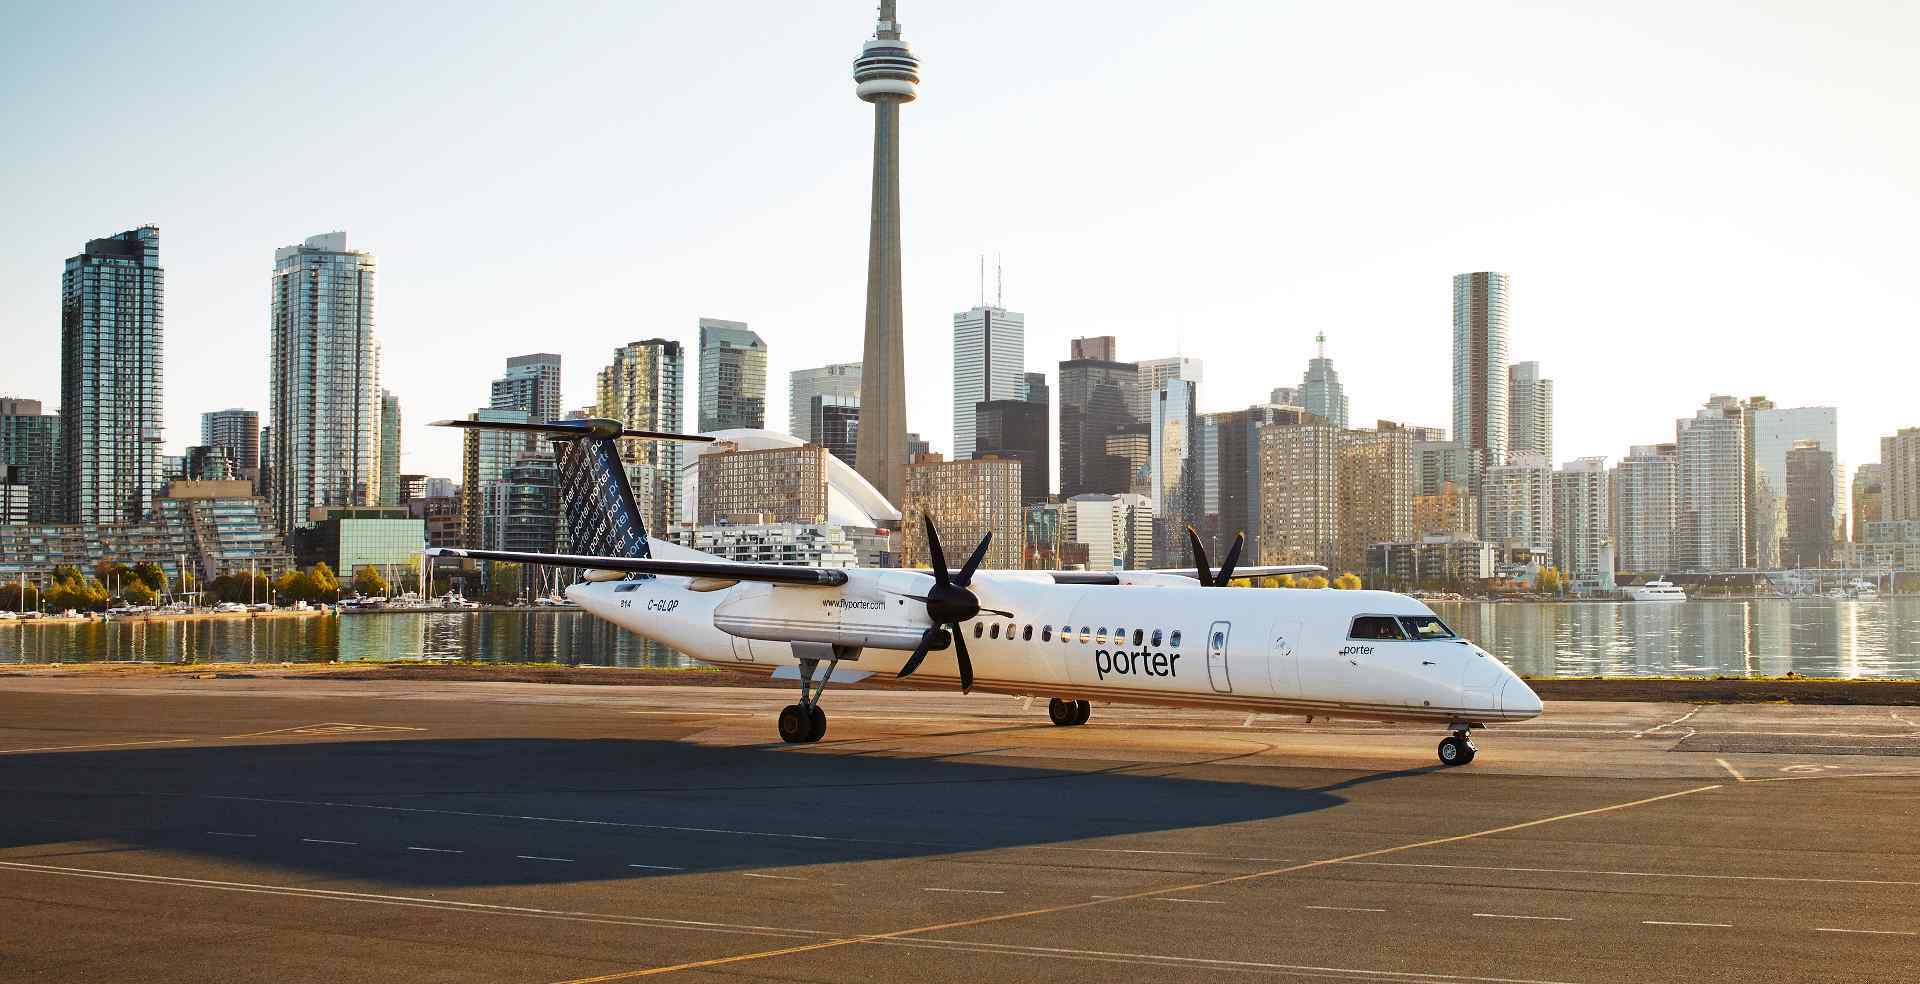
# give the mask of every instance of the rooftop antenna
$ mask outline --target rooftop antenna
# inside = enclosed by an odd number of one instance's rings
[[[1318,353],[1317,358],[1324,361],[1325,357],[1325,336],[1323,330],[1316,335],[1317,351]]]
[[[1003,308],[1004,292],[1004,286],[1003,273],[1000,256],[997,252],[996,257],[996,308]]]
[[[985,307],[984,296],[984,252],[982,251],[978,256],[979,268],[978,278],[979,307]]]

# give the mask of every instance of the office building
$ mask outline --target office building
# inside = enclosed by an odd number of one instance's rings
[[[1487,467],[1482,482],[1482,539],[1494,544],[1504,554],[1512,554],[1516,548],[1551,554],[1553,539],[1553,514],[1552,467],[1540,455],[1518,455],[1509,464]]]
[[[1538,361],[1512,363],[1508,368],[1508,455],[1537,454],[1551,462],[1553,458],[1553,381],[1542,377]]]
[[[975,409],[975,452],[979,455],[991,455],[1020,461],[1022,465],[1022,505],[1031,505],[1048,501],[1051,466],[1050,443],[1048,437],[1048,409],[1045,405],[1024,400],[1009,399],[980,402]]]
[[[58,521],[64,506],[62,494],[63,458],[60,452],[61,423],[59,415],[44,413],[41,401],[0,396],[0,471],[8,471],[9,481],[21,485],[22,491],[15,501],[26,503],[28,523],[48,523]]]
[[[1332,362],[1325,354],[1325,334],[1316,335],[1317,356],[1310,361],[1300,389],[1301,406],[1335,427],[1346,428],[1349,420],[1348,400]]]
[[[1508,387],[1509,330],[1508,323],[1509,286],[1507,273],[1477,272],[1453,276],[1453,437],[1465,447],[1482,450],[1487,467],[1506,463],[1508,455],[1509,398]]]
[[[1795,441],[1785,454],[1785,537],[1780,546],[1780,566],[1798,569],[1828,567],[1832,561],[1836,540],[1834,524],[1835,506],[1834,475],[1836,471],[1834,453],[1813,439]]]
[[[1044,407],[1051,405],[1051,394],[1047,379],[1043,372],[1026,372],[1025,377],[1025,399],[1029,402],[1038,404]]]
[[[1886,521],[1907,521],[1920,520],[1920,427],[1899,429],[1894,435],[1882,438],[1880,459],[1883,486],[1882,511]]]
[[[1749,455],[1746,518],[1748,526],[1748,567],[1770,570],[1792,565],[1787,562],[1781,548],[1788,538],[1789,496],[1786,490],[1788,452],[1802,441],[1812,441],[1834,461],[1835,466],[1828,480],[1833,490],[1823,499],[1832,507],[1830,540],[1842,539],[1845,528],[1844,470],[1838,466],[1837,409],[1833,407],[1776,408],[1762,397],[1748,401],[1744,420],[1746,450]]]
[[[814,428],[813,401],[818,397],[829,398],[825,406],[844,407],[858,411],[861,388],[862,363],[852,362],[793,371],[790,375],[790,391],[788,432],[804,441],[823,443]],[[855,426],[848,433],[858,434]]]
[[[1147,423],[1128,424],[1109,434],[1104,443],[1103,473],[1114,488],[1151,499],[1153,484],[1151,429]]]
[[[1199,359],[1181,356],[1144,360],[1136,363],[1135,389],[1130,395],[1130,410],[1135,419],[1145,423],[1151,420],[1154,398],[1167,382],[1178,379],[1196,385],[1202,381],[1203,367]]]
[[[1566,575],[1573,590],[1584,593],[1612,590],[1613,584],[1609,473],[1604,457],[1584,457],[1567,463],[1552,474],[1553,564]]]
[[[400,498],[399,480],[402,449],[402,419],[399,399],[389,390],[382,389],[381,393],[380,480],[380,505],[391,506],[399,504]]]
[[[459,500],[462,546],[486,550],[488,544],[497,540],[495,525],[499,517],[488,510],[492,484],[500,480],[508,469],[527,453],[521,433],[486,429],[466,429],[461,432],[463,440],[462,478]],[[469,420],[499,423],[529,423],[532,419],[526,411],[483,408],[468,415]]]
[[[313,525],[313,510],[328,507],[373,506],[380,501],[381,394],[375,326],[376,259],[370,252],[349,249],[346,232],[333,232],[307,238],[303,243],[277,249],[270,284],[270,457],[273,484],[268,497],[283,533]]]
[[[906,446],[908,454],[908,463],[918,459],[920,455],[931,453],[931,446],[929,441],[922,439],[916,432],[909,432],[906,436]]]
[[[1373,430],[1347,430],[1342,434],[1338,453],[1337,569],[1358,572],[1366,568],[1368,546],[1377,543],[1409,541],[1413,538],[1414,471],[1411,433],[1391,426]]]
[[[1144,416],[1134,416],[1131,406],[1139,375],[1136,365],[1108,360],[1076,358],[1059,363],[1059,439],[1060,494],[1065,498],[1086,493],[1108,493],[1129,490],[1126,463],[1109,457],[1108,437],[1134,425],[1146,423]],[[1076,349],[1112,352],[1111,338],[1076,341]],[[1079,346],[1088,341],[1103,341],[1100,345]]]
[[[1672,443],[1634,446],[1615,469],[1613,495],[1619,522],[1616,530],[1617,564],[1620,571],[1656,576],[1676,567],[1676,551],[1680,506],[1678,445]]]
[[[1242,557],[1259,557],[1260,518],[1259,459],[1259,430],[1274,424],[1297,425],[1310,418],[1299,408],[1276,405],[1256,405],[1243,410],[1201,415],[1200,451],[1202,534],[1211,554],[1226,548],[1238,533],[1247,536]],[[1126,489],[1146,494],[1145,486]]]
[[[1300,387],[1283,386],[1274,388],[1270,391],[1269,404],[1278,406],[1299,407],[1304,409],[1304,397]]]
[[[889,503],[903,502],[908,467],[900,235],[899,117],[900,106],[915,99],[919,64],[902,38],[894,0],[881,0],[874,37],[864,43],[854,69],[857,97],[874,105],[874,156],[861,400],[862,415],[857,456],[858,470]]]
[[[805,429],[811,436],[803,439],[825,448],[831,454],[850,465],[856,460],[859,419],[859,401],[857,396],[848,397],[825,395],[812,396],[808,410],[809,424]]]
[[[1009,459],[983,457],[947,462],[939,454],[925,454],[909,468],[906,500],[902,512],[902,567],[925,567],[931,563],[922,517],[931,516],[950,567],[956,571],[989,531],[994,538],[980,567],[988,569],[1021,569],[1024,556],[1024,511],[1021,504],[1021,462]]]
[[[265,495],[265,487],[260,484],[261,444],[261,430],[258,411],[237,408],[231,408],[201,414],[201,445],[222,449],[234,468],[236,477],[253,483],[257,494]]]
[[[997,306],[977,306],[953,316],[953,456],[957,459],[972,457],[976,449],[975,406],[984,402],[1026,399],[1026,376],[1024,358],[1024,316]]]
[[[770,523],[822,524],[828,521],[828,452],[816,444],[752,450],[709,450],[698,457],[696,524],[703,527],[736,521],[732,517],[755,515],[765,517],[751,522]]]
[[[1863,542],[1867,524],[1884,520],[1884,467],[1878,462],[1860,464],[1856,469],[1851,488],[1851,514],[1852,542]]]
[[[1145,496],[1130,494],[1102,494],[1089,493],[1068,498],[1061,503],[1062,543],[1081,545],[1086,571],[1137,570],[1151,568],[1154,526],[1151,504]]]
[[[1150,494],[1155,520],[1154,560],[1158,566],[1181,566],[1190,553],[1186,528],[1200,520],[1201,491],[1197,441],[1198,434],[1197,385],[1185,379],[1169,376],[1154,393],[1149,420],[1149,467],[1151,471]]]
[[[700,377],[698,427],[702,433],[728,429],[763,429],[765,425],[767,346],[745,323],[700,317],[698,324]]]
[[[611,363],[597,373],[595,416],[620,421],[625,428],[685,434],[684,353],[680,342],[657,338],[634,342],[616,349]],[[676,442],[650,441],[624,441],[619,449],[632,487],[649,529],[664,529],[678,520],[681,509],[680,484],[684,446]]]
[[[1070,341],[1070,359],[1074,361],[1088,361],[1117,362],[1117,339],[1113,336],[1078,337]]]
[[[64,522],[88,524],[135,523],[147,518],[165,483],[160,445],[163,436],[164,284],[157,227],[149,225],[87,243],[82,252],[64,261],[61,298],[61,474],[57,485],[63,501],[58,516]]]
[[[1060,550],[1064,530],[1063,507],[1061,503],[1049,501],[1029,504],[1023,509],[1023,521],[1025,545],[1022,567],[1027,570],[1060,570]]]
[[[1259,427],[1259,564],[1320,564],[1333,568],[1339,561],[1338,545],[1339,467],[1342,430],[1324,422]]]
[[[1746,469],[1744,406],[1733,397],[1716,395],[1693,416],[1676,422],[1678,461],[1679,511],[1677,516],[1674,564],[1678,569],[1696,572],[1727,572],[1746,567]]]

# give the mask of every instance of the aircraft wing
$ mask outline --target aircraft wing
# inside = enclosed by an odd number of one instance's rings
[[[743,563],[712,560],[612,557],[437,547],[426,550],[428,555],[537,565],[742,581],[797,585],[834,586],[848,583],[847,571],[838,569]]]

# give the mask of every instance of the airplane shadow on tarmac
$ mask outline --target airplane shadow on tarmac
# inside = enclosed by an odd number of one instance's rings
[[[156,868],[149,858],[132,869],[215,879],[276,869],[302,876],[365,880],[396,886],[490,885],[639,879],[688,873],[934,856],[1033,846],[1183,848],[1177,840],[1083,845],[1092,839],[1268,820],[1325,809],[1346,801],[1330,791],[1149,774],[1170,766],[1135,763],[1085,771],[753,747],[717,748],[665,740],[419,739],[212,747],[162,747],[0,756],[0,842],[12,862],[117,869],[131,864],[115,855],[130,849],[160,852],[194,863]],[[1239,854],[1262,856],[1252,839]]]

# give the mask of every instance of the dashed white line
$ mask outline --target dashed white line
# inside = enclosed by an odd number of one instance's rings
[[[687,870],[683,867],[679,866],[650,865],[646,864],[628,864],[627,867],[632,868],[654,870],[665,870],[676,871]]]
[[[981,890],[934,887],[923,887],[922,891],[933,892],[967,894],[980,894],[997,895],[1006,894],[1005,890]]]
[[[808,881],[809,879],[799,877],[754,873],[743,873],[744,877],[772,880],[801,881]]]
[[[409,846],[405,850],[419,852],[456,854],[465,852],[461,850],[451,849],[445,849],[417,846]]]
[[[1485,913],[1476,912],[1471,915],[1480,918],[1489,918],[1546,921],[1574,921],[1571,917],[1546,916],[1538,915]]]
[[[188,738],[156,739],[77,745],[0,749],[0,754],[13,754],[50,751],[116,747],[189,742],[195,740]]]
[[[338,840],[314,838],[300,838],[303,843],[349,846],[357,846],[357,842]]]
[[[1382,908],[1354,907],[1315,905],[1306,905],[1302,907],[1312,910],[1333,911],[1384,913],[1390,910]]]
[[[251,833],[246,833],[219,831],[212,831],[210,830],[205,832],[210,836],[236,838],[253,838],[258,835]]]
[[[1173,897],[1158,897],[1156,901],[1175,903],[1206,904],[1227,904],[1222,900],[1209,900],[1185,898]]]
[[[1815,927],[1814,931],[1819,932],[1876,935],[1920,936],[1920,932],[1906,931],[1858,929],[1843,928]]]
[[[1642,925],[1680,927],[1717,928],[1732,928],[1731,924],[1701,922],[1644,920]]]
[[[541,856],[515,855],[516,859],[549,862],[573,863],[575,859]]]

